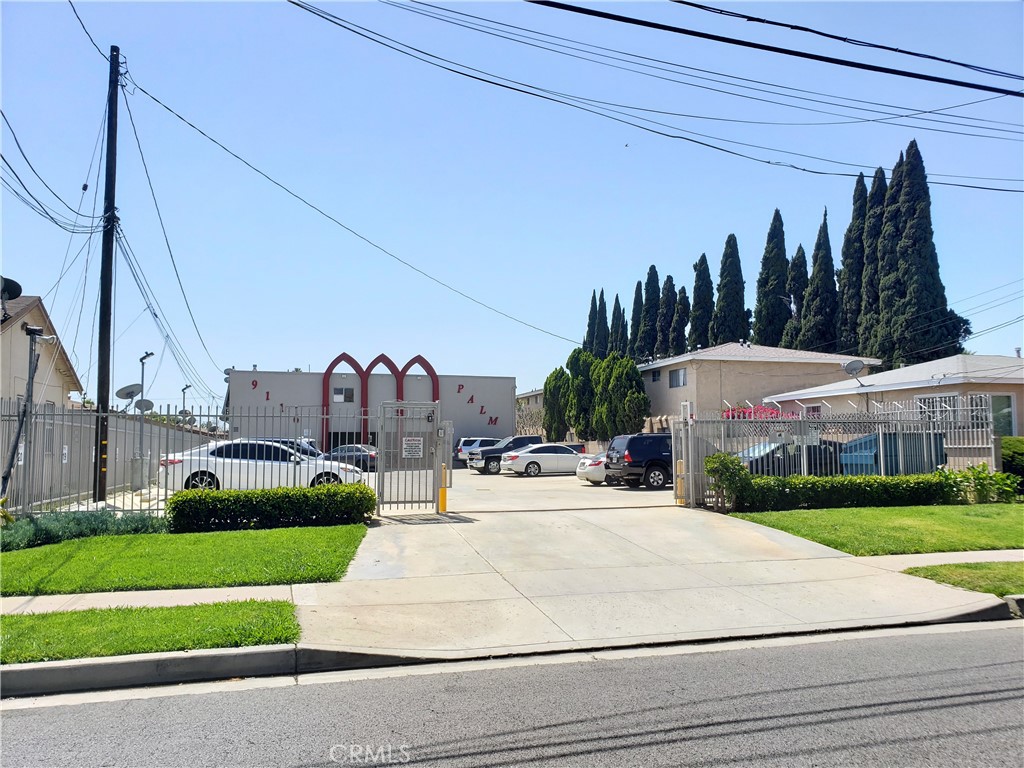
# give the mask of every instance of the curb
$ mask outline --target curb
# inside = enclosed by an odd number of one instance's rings
[[[565,653],[567,649],[522,653],[479,653],[456,657],[370,653],[303,645],[282,644],[242,648],[210,649],[4,665],[0,670],[0,698],[15,698],[102,690],[216,681],[241,678],[295,676],[302,674],[416,665],[441,662],[487,660],[497,658],[537,658]],[[569,652],[596,652],[634,648],[649,648],[780,637],[791,637],[887,628],[941,625],[951,623],[997,621],[1020,618],[1024,607],[1024,595],[1009,596],[1000,604],[936,620],[915,622],[880,623],[805,632],[763,633],[708,639],[601,645],[573,649]]]

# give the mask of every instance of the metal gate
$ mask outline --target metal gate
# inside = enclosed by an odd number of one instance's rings
[[[439,511],[440,489],[446,485],[442,470],[445,459],[444,444],[447,431],[442,423],[439,403],[389,401],[381,404],[379,414],[378,452],[376,471],[376,491],[378,499],[378,512],[396,509],[434,510]]]

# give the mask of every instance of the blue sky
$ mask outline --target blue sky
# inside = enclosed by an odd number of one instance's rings
[[[635,284],[652,264],[692,294],[694,261],[706,252],[715,283],[726,236],[737,235],[750,308],[773,209],[782,212],[789,257],[802,242],[809,256],[826,207],[836,266],[851,206],[854,178],[811,174],[747,160],[445,72],[362,39],[286,3],[78,3],[77,10],[102,51],[118,44],[132,80],[254,165],[387,251],[458,291],[541,330],[525,326],[442,287],[319,215],[235,160],[129,85],[127,96],[184,288],[209,355],[193,328],[159,226],[124,102],[120,109],[117,203],[122,227],[158,302],[196,373],[182,375],[122,261],[118,258],[112,382],[115,388],[138,381],[138,358],[148,350],[147,396],[158,403],[179,403],[186,381],[190,407],[220,402],[224,367],[321,370],[342,351],[365,363],[383,351],[400,364],[422,353],[440,373],[516,376],[520,392],[539,387],[583,336],[592,289],[604,289],[610,306],[616,292],[629,313]],[[935,185],[939,181],[1022,189],[1021,99],[763,53],[514,2],[449,4],[448,9],[706,71],[703,82],[661,69],[661,80],[512,43],[379,3],[321,3],[334,14],[429,53],[503,77],[575,96],[690,116],[644,115],[760,158],[837,172],[890,168],[911,139],[917,138],[930,176],[936,246],[949,302],[981,332],[966,348],[981,354],[1010,354],[1022,343],[1024,195]],[[103,205],[94,152],[103,112],[108,69],[66,3],[5,2],[2,6],[2,108],[38,173],[65,201],[89,214]],[[1021,3],[736,3],[728,9],[1020,74],[1023,55]],[[45,302],[91,396],[95,396],[95,321],[100,237],[76,259],[88,237],[72,237],[5,193],[3,197],[3,273]],[[719,16],[666,2],[588,4],[596,8],[712,33],[990,85],[1021,87],[1019,81]],[[2,153],[39,198],[60,207],[26,167],[5,126]],[[945,109],[981,99],[985,102],[929,116],[952,122],[878,121],[883,113]],[[715,92],[710,87],[822,110],[810,112]],[[813,93],[788,92],[814,101],[778,98],[778,85]]]

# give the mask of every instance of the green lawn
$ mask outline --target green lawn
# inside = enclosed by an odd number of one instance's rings
[[[338,580],[344,574],[366,531],[364,525],[352,525],[186,534],[146,534],[92,537],[29,549],[0,553],[0,595],[66,594],[109,591],[287,584]]]
[[[258,601],[252,600],[178,607],[98,609],[52,613],[3,616],[0,620],[0,663],[7,664],[142,653],[233,647],[297,642],[300,630],[295,617],[294,605],[286,601]]]
[[[982,563],[967,563],[908,568],[904,573],[925,578],[974,591],[994,594],[998,597],[1009,595],[1024,594],[1024,562],[984,562]]]
[[[986,504],[984,505],[826,509],[752,513],[737,513],[733,516],[785,531],[857,556],[1024,548],[1024,504]]]

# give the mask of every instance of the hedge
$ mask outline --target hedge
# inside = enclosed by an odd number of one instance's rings
[[[309,488],[286,487],[261,490],[188,490],[177,492],[167,501],[166,510],[169,532],[176,533],[315,526],[329,526],[369,522],[376,508],[376,497],[371,488],[361,484],[328,484]]]
[[[54,512],[20,518],[0,529],[0,551],[10,551],[57,543],[68,540],[103,535],[120,535],[167,532],[167,520],[145,513],[125,513],[119,516],[115,512],[106,510],[75,512]]]
[[[1017,493],[1024,495],[1024,437],[1004,437],[1001,439],[1002,445],[1002,468],[1003,472],[1014,475],[1018,478]]]
[[[748,490],[736,499],[736,511],[772,511],[802,508],[814,509],[848,507],[901,506],[924,506],[951,502],[947,482],[937,474],[894,476],[793,476],[785,477],[753,476]]]

